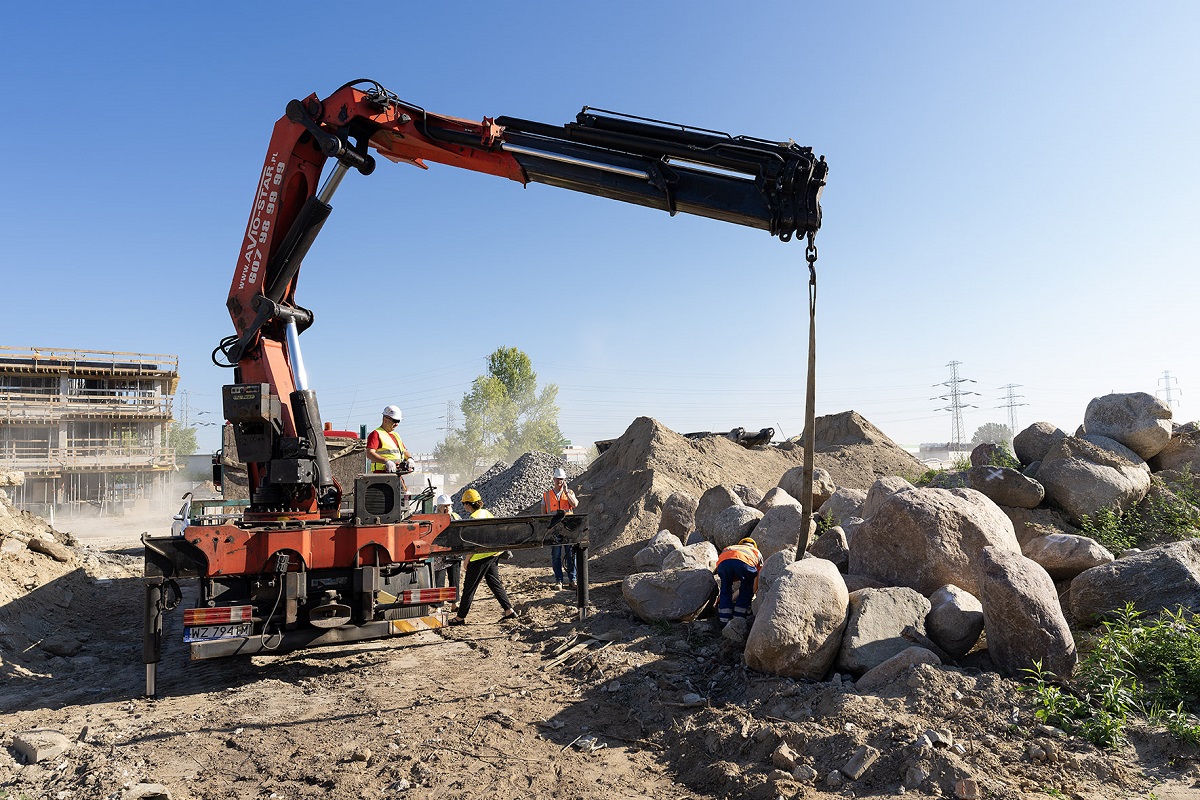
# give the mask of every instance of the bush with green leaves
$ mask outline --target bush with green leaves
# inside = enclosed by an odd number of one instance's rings
[[[1125,728],[1131,716],[1142,715],[1152,724],[1160,724],[1172,735],[1187,742],[1200,742],[1200,656],[1200,618],[1181,607],[1148,620],[1129,603],[1114,619],[1106,622],[1084,645],[1086,652],[1072,680],[1063,681],[1043,669],[1038,661],[1028,672],[1032,682],[1023,689],[1033,695],[1036,719],[1081,735],[1098,746],[1111,747],[1123,741]]]
[[[1122,512],[1112,509],[1102,509],[1094,515],[1084,515],[1081,520],[1081,528],[1084,534],[1116,553],[1130,548],[1197,537],[1200,533],[1200,512],[1196,504],[1195,490],[1179,486],[1179,491],[1152,492],[1140,503]]]

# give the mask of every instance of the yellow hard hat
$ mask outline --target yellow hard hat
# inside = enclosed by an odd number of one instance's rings
[[[737,544],[747,544],[757,549],[757,544],[754,539],[748,537],[740,540]]]
[[[464,491],[461,498],[462,502],[467,503],[481,503],[481,497],[478,491],[472,488],[471,488]]]

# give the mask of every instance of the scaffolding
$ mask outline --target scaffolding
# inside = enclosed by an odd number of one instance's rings
[[[25,483],[8,491],[17,507],[45,515],[53,507],[68,512],[122,513],[140,501],[167,503],[171,476],[176,468],[174,451],[167,443],[174,395],[179,383],[177,356],[77,349],[0,347],[0,469],[21,471],[26,475]]]

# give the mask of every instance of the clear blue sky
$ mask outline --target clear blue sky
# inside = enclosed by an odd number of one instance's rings
[[[1020,384],[1019,427],[1042,418],[1073,431],[1093,395],[1162,389],[1169,370],[1180,421],[1200,417],[1200,360],[1195,323],[1200,241],[1199,5],[1195,3],[727,3],[693,2],[374,4],[307,3],[5,4],[0,65],[10,117],[0,137],[8,162],[0,218],[0,344],[177,353],[195,421],[220,417],[220,388],[232,375],[209,364],[209,352],[232,328],[224,304],[270,131],[289,100],[367,76],[434,112],[470,118],[509,115],[562,125],[585,104],[813,147],[831,162],[820,251],[818,414],[856,409],[902,444],[948,440],[951,422],[934,397],[956,359],[973,395],[964,427],[1007,420],[1001,385]],[[806,344],[804,248],[755,230],[432,165],[428,172],[384,162],[370,178],[351,173],[334,200],[334,213],[300,273],[298,300],[318,315],[301,342],[324,415],[338,427],[375,423],[387,402],[405,408],[404,437],[412,449],[427,451],[439,440],[448,400],[456,405],[497,345],[529,352],[541,382],[558,384],[562,429],[577,444],[618,435],[640,414],[682,431],[772,426],[787,436],[802,430]],[[216,446],[216,426],[202,429],[201,446]]]

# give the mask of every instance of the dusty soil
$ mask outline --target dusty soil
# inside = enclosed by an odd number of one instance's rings
[[[483,591],[467,626],[383,641],[272,656],[196,662],[186,660],[178,611],[169,617],[157,700],[142,699],[140,561],[136,547],[98,549],[84,544],[65,565],[33,551],[0,558],[0,581],[25,592],[0,608],[0,650],[4,688],[0,711],[0,798],[119,798],[138,795],[139,784],[162,784],[173,798],[524,798],[839,797],[896,795],[910,766],[923,766],[931,777],[909,794],[952,797],[959,779],[976,780],[984,798],[1179,798],[1200,796],[1196,754],[1146,731],[1134,731],[1133,744],[1109,753],[1078,740],[1041,735],[1018,685],[986,671],[922,668],[873,693],[859,694],[848,681],[802,682],[750,672],[710,619],[677,625],[644,625],[631,616],[615,580],[593,585],[591,617],[578,624],[570,593],[550,590],[548,566],[501,568],[522,618],[516,623],[499,623],[499,606]],[[59,730],[73,742],[69,752],[41,763],[23,764],[12,745],[13,734],[36,728]],[[860,778],[834,791],[826,779],[866,743],[881,753]],[[772,752],[786,742],[817,777],[800,782],[772,767]],[[942,730],[962,750],[919,748],[913,741],[928,730]],[[68,636],[80,645],[75,655],[52,655],[45,647],[54,636]],[[1053,760],[1033,760],[1032,743],[1053,750]]]

